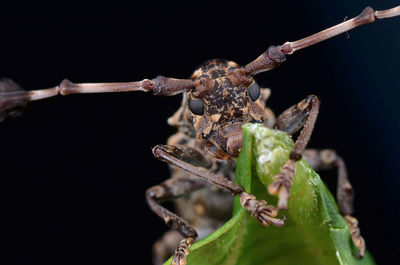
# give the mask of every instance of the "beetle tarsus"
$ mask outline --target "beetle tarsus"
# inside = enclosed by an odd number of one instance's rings
[[[188,262],[186,262],[186,257],[189,253],[189,248],[192,244],[194,240],[194,238],[184,238],[180,243],[179,247],[175,250],[175,253],[172,261],[172,265],[184,265]]]
[[[240,193],[240,202],[243,207],[250,212],[252,216],[258,220],[260,224],[264,226],[268,226],[271,224],[277,227],[283,227],[286,218],[282,219],[275,218],[279,212],[275,207],[271,205],[267,205],[267,202],[264,200],[256,200],[256,197],[254,195],[244,192]]]
[[[359,250],[359,251],[355,256],[359,258],[363,258],[365,254],[366,248],[366,246],[365,241],[361,235],[360,230],[358,226],[358,220],[355,218],[349,215],[344,216],[344,217],[348,224],[350,229],[350,233],[353,241]]]
[[[287,205],[288,199],[290,195],[290,189],[292,185],[293,178],[295,171],[295,160],[289,159],[280,169],[280,173],[279,173],[273,177],[274,180],[275,181],[268,186],[268,192],[272,195],[279,195],[278,210],[287,210]]]

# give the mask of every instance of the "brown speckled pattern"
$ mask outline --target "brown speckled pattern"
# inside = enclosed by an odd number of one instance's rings
[[[197,140],[200,142],[205,141],[214,145],[226,153],[227,149],[226,145],[227,139],[221,135],[221,131],[225,128],[229,126],[251,122],[262,122],[268,119],[264,112],[264,103],[260,103],[260,99],[253,102],[248,94],[247,86],[243,85],[233,85],[229,78],[232,71],[240,67],[235,62],[219,59],[215,59],[206,62],[198,67],[194,72],[191,78],[199,84],[202,80],[212,80],[213,87],[205,93],[195,93],[200,91],[201,87],[198,85],[194,91],[187,93],[187,97],[194,99],[201,99],[204,106],[204,115],[194,115],[187,109],[192,117]]]

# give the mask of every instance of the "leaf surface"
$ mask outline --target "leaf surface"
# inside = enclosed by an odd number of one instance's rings
[[[356,258],[353,254],[359,252],[352,241],[347,224],[339,212],[335,200],[318,175],[303,159],[296,163],[296,169],[288,205],[288,211],[284,212],[286,219],[284,228],[277,228],[272,226],[264,227],[245,210],[241,207],[238,197],[234,202],[233,217],[220,228],[205,238],[195,243],[190,249],[190,253],[187,258],[187,265],[272,265],[287,265],[292,264],[303,265],[371,265],[375,264],[371,255],[367,252],[363,259]],[[235,182],[243,186],[247,192],[254,194],[259,199],[264,199],[270,204],[276,205],[277,198],[269,195],[266,188],[283,163],[287,161],[294,144],[290,136],[284,133],[266,128],[258,124],[245,124],[243,128],[243,147],[237,162],[236,177]],[[171,264],[171,258],[165,264]]]

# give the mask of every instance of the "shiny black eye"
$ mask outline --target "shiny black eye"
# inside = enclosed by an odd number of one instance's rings
[[[254,101],[255,101],[259,98],[260,94],[260,89],[259,85],[255,82],[248,88],[248,92],[250,96],[250,98]]]
[[[202,101],[201,100],[197,100],[189,98],[188,105],[191,112],[196,115],[203,115],[204,113],[204,106]]]

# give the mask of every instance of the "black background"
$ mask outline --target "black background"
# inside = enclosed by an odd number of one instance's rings
[[[166,230],[165,225],[148,209],[144,197],[145,189],[169,177],[167,165],[152,158],[151,147],[164,142],[175,130],[167,126],[166,120],[179,106],[181,97],[162,98],[143,93],[76,95],[35,102],[24,115],[0,124],[1,184],[1,239],[6,246],[5,250],[11,260],[4,264],[62,264],[66,263],[105,264],[151,264],[151,244]],[[217,58],[231,59],[243,65],[254,59],[270,45],[301,38],[356,15],[368,4],[379,10],[394,7],[399,1],[311,1],[219,2],[186,2],[178,4],[147,1],[143,3],[91,2],[77,4],[57,2],[45,3],[38,1],[22,2],[14,1],[12,5],[0,4],[0,76],[14,79],[27,89],[51,88],[65,78],[78,82],[136,81],[161,75],[187,79],[196,66],[208,59]],[[258,83],[273,90],[268,104],[277,114],[311,94],[317,94],[322,102],[320,114],[309,147],[335,148],[345,159],[356,194],[355,210],[369,249],[380,264],[391,264],[398,254],[400,203],[398,198],[400,165],[398,160],[400,119],[399,105],[400,17],[374,23],[327,41],[294,54],[276,70],[258,75]],[[334,191],[335,171],[321,174]]]

